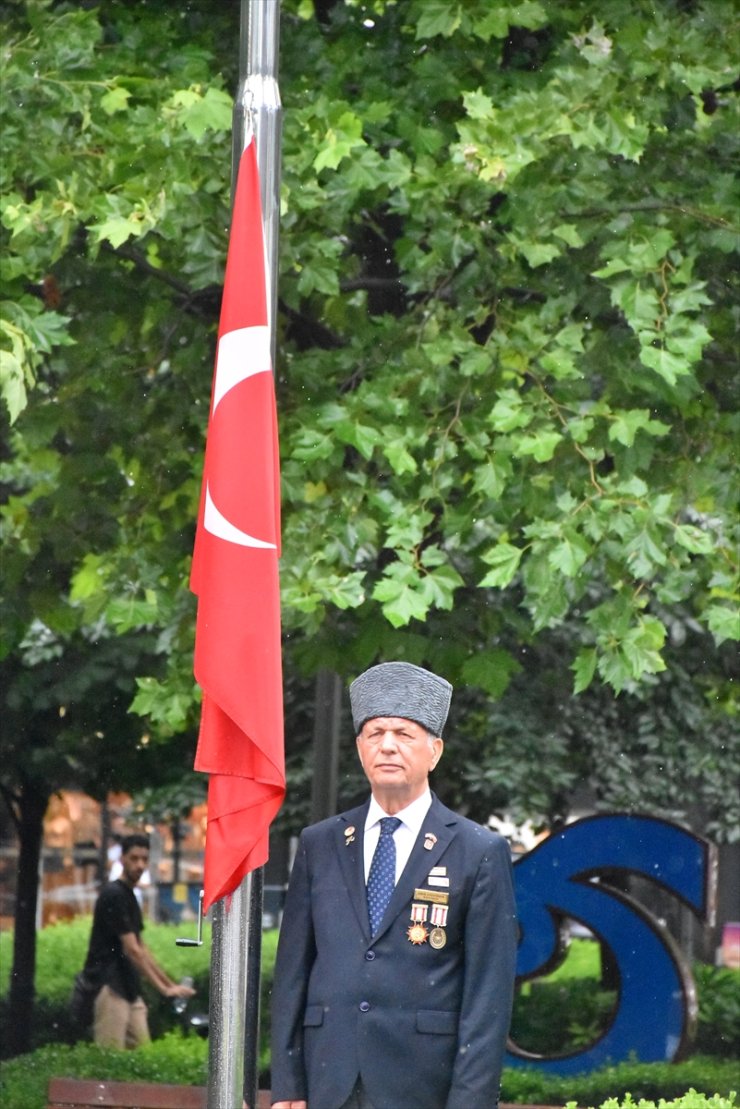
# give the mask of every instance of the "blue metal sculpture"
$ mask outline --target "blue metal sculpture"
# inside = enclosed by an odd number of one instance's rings
[[[633,1056],[642,1061],[673,1060],[690,1039],[696,1019],[696,996],[689,964],[664,926],[630,896],[608,884],[609,873],[634,874],[651,880],[684,902],[700,918],[706,917],[712,868],[710,844],[684,829],[661,819],[646,816],[612,815],[583,818],[546,839],[516,863],[517,902],[522,933],[518,958],[519,980],[546,974],[564,958],[562,924],[564,917],[580,922],[608,947],[619,970],[618,1005],[607,1028],[596,1042],[571,1054],[554,1057],[538,1056],[511,1043],[506,1065],[526,1066],[562,1074],[583,1073]]]

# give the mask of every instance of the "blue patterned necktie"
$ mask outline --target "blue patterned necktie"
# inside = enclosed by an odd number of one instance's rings
[[[402,822],[398,817],[385,817],[380,819],[380,836],[371,863],[367,884],[367,895],[371,935],[375,934],[381,922],[395,885],[396,851],[393,834]]]

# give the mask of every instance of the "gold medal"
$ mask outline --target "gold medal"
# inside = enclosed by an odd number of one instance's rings
[[[440,927],[436,927],[432,929],[429,938],[430,945],[434,948],[438,950],[444,947],[446,943],[446,934],[444,929]]]
[[[425,943],[428,937],[428,932],[425,926],[421,923],[411,924],[407,930],[407,937],[412,944],[417,945]]]

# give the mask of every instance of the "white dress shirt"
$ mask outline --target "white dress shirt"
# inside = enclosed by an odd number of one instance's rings
[[[395,882],[397,882],[407,862],[426,815],[432,803],[431,791],[427,789],[423,794],[405,808],[394,814],[402,822],[393,834],[396,851],[396,861]],[[380,819],[390,815],[384,811],[375,799],[371,796],[364,832],[364,863],[365,881],[367,881],[373,856],[380,836]]]

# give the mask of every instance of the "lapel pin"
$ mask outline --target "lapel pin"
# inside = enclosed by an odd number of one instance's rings
[[[355,826],[351,826],[344,830],[345,844],[348,845],[354,841]]]
[[[425,833],[424,848],[427,850],[432,850],[437,841],[437,836],[430,832]]]

